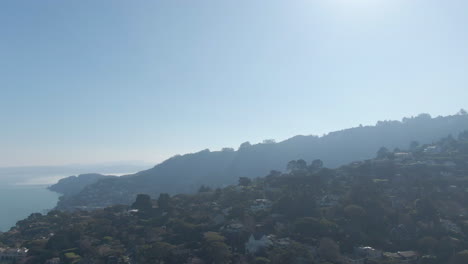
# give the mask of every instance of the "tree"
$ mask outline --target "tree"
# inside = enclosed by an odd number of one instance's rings
[[[81,256],[73,252],[67,252],[69,253],[64,253],[64,263],[67,264],[73,264],[80,263],[81,257]]]
[[[213,190],[208,186],[203,185],[199,188],[198,193],[210,192]]]
[[[436,249],[436,253],[437,257],[441,260],[448,260],[452,257],[452,263],[455,264],[468,263],[468,250],[463,250],[463,246],[461,241],[455,238],[451,237],[443,237],[439,242]],[[448,263],[448,261],[442,261],[439,263]]]
[[[275,144],[276,142],[276,140],[272,139],[266,139],[261,143],[266,144]]]
[[[251,180],[250,178],[246,177],[240,177],[239,180],[239,186],[250,186],[252,181]]]
[[[267,177],[265,178],[270,180],[277,177],[280,177],[282,173],[280,171],[272,170],[271,170],[269,174],[266,176]]]
[[[460,111],[456,114],[461,115],[467,115],[468,114],[466,110],[464,109],[460,109]]]
[[[468,250],[464,250],[462,251],[457,253],[452,259],[452,264],[464,264],[468,263]]]
[[[458,140],[463,141],[468,141],[468,130],[461,132],[458,137]]]
[[[338,227],[335,223],[328,220],[324,218],[320,219],[312,217],[305,217],[299,218],[294,222],[294,228],[295,232],[303,237],[332,236],[338,231]]]
[[[224,243],[225,237],[216,232],[206,232],[204,235],[204,247],[203,247],[205,255],[205,259],[209,260],[209,263],[220,264],[230,263],[231,253],[228,246]]]
[[[318,252],[321,258],[332,262],[337,262],[340,257],[340,250],[338,244],[333,240],[329,238],[322,238],[320,241],[320,246],[319,244]]]
[[[132,208],[137,209],[143,211],[147,211],[151,209],[152,208],[152,204],[150,196],[146,194],[138,194],[136,200],[132,205]]]
[[[363,220],[366,216],[367,214],[366,210],[362,207],[357,205],[352,204],[347,206],[344,209],[345,215],[349,218],[354,221],[359,221]]]
[[[297,171],[306,170],[307,168],[307,163],[302,159],[298,159],[300,160],[293,160],[289,162],[287,166],[287,170],[292,172]]]
[[[378,150],[377,155],[377,159],[383,159],[388,158],[390,154],[389,150],[385,147],[382,147]]]
[[[174,245],[164,242],[156,242],[152,247],[153,254],[155,254],[159,260],[159,263],[166,263],[166,262],[171,256],[172,252],[171,251],[176,248],[175,247]]]
[[[319,159],[316,159],[315,161],[314,159],[309,167],[312,171],[316,171],[322,168],[323,168],[323,161]]]
[[[269,250],[268,251],[267,257],[271,264],[297,263],[315,263],[313,259],[314,259],[309,249],[304,246],[303,244],[291,241],[291,243],[285,247],[274,247]]]
[[[223,147],[221,151],[224,152],[234,152],[235,151],[234,148],[225,147],[224,149]]]
[[[298,161],[297,159],[297,169],[300,170],[306,170],[307,168],[307,164],[303,159],[299,159]]]
[[[438,241],[434,238],[430,236],[426,236],[418,240],[418,247],[421,252],[428,254],[432,253],[436,247],[438,243]]]
[[[295,169],[297,166],[297,161],[295,160],[291,160],[293,161],[288,162],[287,166],[287,170],[290,171],[296,170]]]
[[[259,257],[255,258],[255,264],[268,264],[272,262],[268,259],[269,258],[262,257]]]
[[[239,148],[238,150],[244,150],[250,148],[251,146],[250,142],[247,141],[247,142],[242,143]]]
[[[432,118],[430,114],[426,113],[422,113],[420,114],[416,117],[414,118],[417,120],[430,120]]]
[[[147,244],[142,246],[138,248],[136,256],[138,261],[142,263],[166,263],[170,262],[170,258],[172,257],[172,252],[175,248],[175,246],[165,242],[157,242],[151,245]]]
[[[157,201],[158,207],[163,210],[168,210],[170,207],[170,195],[166,193],[161,193]]]
[[[409,147],[411,151],[412,151],[416,150],[419,146],[420,145],[418,141],[413,141],[411,142]]]

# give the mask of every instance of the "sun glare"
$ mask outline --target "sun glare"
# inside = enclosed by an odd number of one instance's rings
[[[334,14],[343,17],[362,19],[370,18],[375,17],[379,17],[383,15],[397,5],[398,0],[338,0],[325,0],[321,2],[321,3]]]

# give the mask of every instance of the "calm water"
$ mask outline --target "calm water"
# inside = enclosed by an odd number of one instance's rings
[[[0,184],[0,231],[8,231],[11,227],[15,225],[17,221],[25,218],[35,212],[44,213],[46,210],[51,209],[56,205],[59,195],[56,193],[48,191],[45,185],[32,185],[16,186],[14,185],[10,186],[6,185],[2,186]]]

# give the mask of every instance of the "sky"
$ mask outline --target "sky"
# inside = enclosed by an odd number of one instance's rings
[[[242,142],[258,143],[265,139],[283,140],[296,135],[318,135],[345,128],[374,124],[379,120],[397,120],[424,112],[434,116],[454,114],[461,108],[468,108],[468,1],[462,0],[225,0],[140,0],[136,1],[120,0],[7,0],[0,3],[0,166],[84,164],[114,161],[139,160],[156,164],[174,155],[195,152],[207,148],[217,151],[223,147],[237,148]]]

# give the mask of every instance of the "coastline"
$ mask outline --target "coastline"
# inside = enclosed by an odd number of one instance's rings
[[[46,188],[50,185],[48,184],[34,185],[15,184],[17,185],[4,185],[0,186],[0,210],[2,211],[2,215],[0,218],[0,232],[5,232],[11,229],[10,228],[15,226],[16,222],[26,218],[33,213],[45,213],[49,210],[53,209],[56,205],[60,196],[60,194],[51,191]]]

